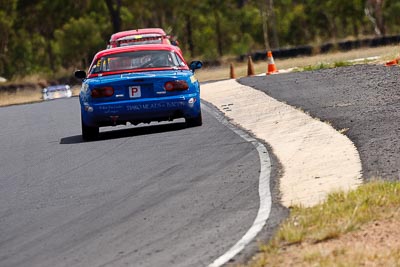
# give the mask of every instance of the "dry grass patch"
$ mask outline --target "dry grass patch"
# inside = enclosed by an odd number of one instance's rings
[[[300,71],[305,70],[311,70],[321,68],[346,66],[354,64],[367,63],[376,63],[380,64],[389,60],[399,57],[400,48],[399,44],[394,46],[390,46],[371,48],[365,48],[353,50],[346,52],[335,52],[304,57],[299,57],[287,59],[281,59],[274,57],[275,64],[280,71],[291,69]],[[204,68],[196,71],[196,76],[199,80],[201,82],[225,79],[230,79],[230,62],[226,62],[221,67],[216,67]],[[245,62],[237,63],[233,63],[236,76],[236,78],[245,77],[247,76],[247,61]],[[267,61],[258,61],[254,63],[254,69],[256,74],[265,74],[268,66]],[[375,57],[379,57],[376,59],[372,59]]]
[[[22,104],[38,102],[42,101],[42,94],[41,90],[34,90],[36,91],[22,89],[12,93],[8,92],[0,92],[0,106],[5,106],[17,104]]]
[[[297,206],[292,208],[290,216],[282,225],[272,240],[267,244],[261,245],[262,253],[257,254],[253,260],[246,266],[256,267],[267,266],[400,266],[400,229],[399,225],[400,213],[400,183],[390,182],[374,181],[361,186],[356,190],[346,193],[341,192],[330,194],[326,202],[311,208],[305,208]]]
[[[274,58],[278,70],[290,70],[297,71],[318,69],[322,68],[346,66],[350,64],[364,63],[368,62],[377,63],[381,63],[399,56],[400,46],[385,46],[387,47],[367,48],[359,49],[346,52],[339,52],[303,57],[299,57],[288,59],[284,59]],[[41,101],[41,92],[33,92],[24,90],[20,90],[15,93],[0,92],[0,106],[5,106],[9,105],[36,102]],[[202,82],[226,79],[230,79],[230,65],[229,61],[225,60],[226,63],[219,67],[204,68],[196,71],[196,77]],[[47,83],[43,78],[38,75],[27,76],[16,79],[20,83],[46,84]],[[234,63],[234,69],[236,78],[247,77],[247,62],[241,63]],[[256,74],[265,74],[268,66],[266,61],[254,62],[254,69]],[[75,86],[72,88],[74,97],[79,94],[80,86]],[[358,61],[357,59],[370,57],[379,57],[379,60],[364,60]],[[65,69],[62,74],[67,75],[73,71]]]
[[[76,86],[72,86],[71,88],[72,94],[72,96],[78,96],[80,92],[81,86],[77,85]]]
[[[39,102],[43,101],[42,89],[38,89],[34,90],[30,89],[18,89],[14,92],[11,93],[6,91],[4,92],[0,92],[0,107],[2,106],[6,106],[18,104],[23,104]],[[71,86],[72,96],[78,96],[80,91],[80,86]]]

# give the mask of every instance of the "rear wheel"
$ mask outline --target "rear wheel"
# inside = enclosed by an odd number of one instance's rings
[[[84,123],[82,119],[81,118],[82,134],[82,139],[86,141],[94,140],[98,137],[99,133],[99,127],[92,127],[88,126]]]
[[[200,111],[199,115],[193,118],[186,118],[185,120],[186,124],[188,127],[192,127],[201,126],[202,124],[202,115]]]

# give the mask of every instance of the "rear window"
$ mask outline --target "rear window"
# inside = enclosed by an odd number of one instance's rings
[[[153,44],[159,44],[166,43],[170,44],[170,42],[165,36],[157,34],[145,34],[141,35],[133,35],[122,37],[118,39],[114,42],[116,47],[132,45]]]
[[[151,51],[142,51],[122,53],[110,55],[98,59],[92,67],[90,71],[91,74],[106,72],[111,72],[123,70],[135,69],[158,68],[164,68],[182,67],[186,66],[186,65],[175,52],[171,51],[149,50]]]
[[[161,44],[162,42],[162,37],[149,37],[147,38],[133,39],[129,39],[117,40],[116,45],[118,46],[116,47],[132,45],[153,44]]]

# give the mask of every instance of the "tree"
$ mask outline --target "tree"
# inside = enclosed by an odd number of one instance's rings
[[[0,0],[0,74],[9,76],[39,72],[55,71],[61,66],[66,68],[79,65],[87,66],[91,57],[100,49],[105,48],[106,43],[112,33],[135,28],[161,27],[169,34],[178,38],[182,52],[192,57],[201,57],[206,60],[216,60],[225,55],[243,55],[258,49],[270,49],[288,46],[320,43],[340,39],[376,34],[397,34],[400,29],[400,4],[396,1],[372,0],[282,0],[278,1],[268,0],[206,0],[202,1],[172,0],[149,1],[145,0],[107,0],[103,1],[87,0],[72,1],[58,0]]]
[[[72,17],[79,16],[91,2],[89,0],[75,1],[70,1],[66,2],[61,0],[19,0],[17,6],[17,14],[15,26],[20,29],[24,29],[32,35],[39,34],[47,41],[44,44],[46,52],[45,57],[41,58],[42,64],[45,63],[45,65],[50,67],[54,72],[56,68],[55,63],[57,59],[56,59],[52,49],[51,42],[54,38],[54,31],[59,28]]]
[[[107,20],[105,20],[93,13],[91,14],[77,19],[71,18],[62,28],[55,31],[55,39],[54,46],[57,52],[63,60],[62,61],[63,67],[87,68],[91,59],[97,51],[105,49],[106,45],[104,39],[101,35],[101,32],[105,30],[108,26]]]
[[[9,43],[11,36],[13,32],[13,25],[15,20],[16,0],[10,1],[4,0],[0,0],[0,5],[2,8],[0,11],[0,37],[1,35],[0,44],[0,74],[8,74],[9,70],[7,68],[10,64],[8,57],[9,52],[8,51]]]
[[[105,0],[111,19],[113,27],[113,32],[115,33],[121,31],[121,20],[120,16],[121,4],[121,0],[115,0],[115,5],[113,0]]]
[[[268,24],[269,18],[269,13],[268,8],[269,10],[269,5],[268,0],[264,1],[260,1],[259,4],[259,8],[262,19],[262,23],[264,42],[265,50],[270,51],[271,49],[269,34],[269,22]]]
[[[383,10],[384,0],[367,0],[365,6],[365,13],[373,24],[376,35],[385,35],[386,31],[385,30],[385,26],[383,20]]]
[[[400,14],[400,2],[396,1],[385,1],[383,7],[382,6],[383,14],[383,19],[385,22],[385,31],[388,33],[399,33],[400,17],[398,14]]]

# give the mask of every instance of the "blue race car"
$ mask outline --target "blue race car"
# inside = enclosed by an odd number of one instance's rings
[[[83,140],[92,140],[97,138],[99,133],[99,127],[108,126],[113,126],[130,123],[134,125],[141,123],[149,123],[153,121],[171,121],[177,118],[185,118],[186,125],[190,127],[202,125],[202,115],[200,105],[200,85],[193,72],[202,67],[202,61],[192,61],[188,67],[179,50],[175,46],[164,44],[155,44],[153,45],[143,45],[119,47],[101,51],[96,54],[87,73],[81,70],[75,71],[75,77],[83,80],[80,95],[82,136]]]

